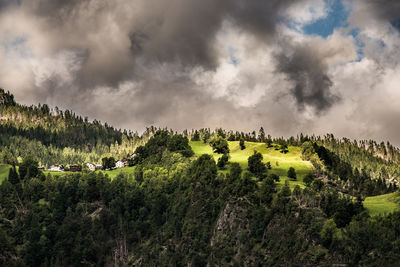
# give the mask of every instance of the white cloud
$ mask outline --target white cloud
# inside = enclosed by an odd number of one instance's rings
[[[300,32],[302,31],[302,27],[323,18],[327,17],[330,10],[330,6],[328,2],[324,0],[309,0],[305,2],[299,1],[284,12],[285,21],[287,21],[291,27],[295,28],[296,30]]]

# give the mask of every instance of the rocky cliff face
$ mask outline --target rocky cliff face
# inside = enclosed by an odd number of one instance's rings
[[[209,259],[208,266],[212,266],[216,264],[223,265],[229,265],[241,262],[243,264],[243,255],[241,255],[246,244],[248,234],[250,230],[249,212],[251,209],[252,204],[245,198],[242,198],[230,201],[226,204],[217,221],[210,242],[211,250],[212,252]],[[249,264],[251,260],[249,258],[244,260]]]

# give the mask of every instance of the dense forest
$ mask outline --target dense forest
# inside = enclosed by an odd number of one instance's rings
[[[342,193],[337,188],[316,180],[303,189],[297,186],[291,191],[288,185],[278,186],[273,178],[267,175],[262,178],[234,163],[227,174],[219,172],[215,160],[207,154],[192,160],[185,137],[177,138],[167,132],[159,131],[141,149],[143,156],[134,174],[127,177],[122,174],[112,180],[102,174],[88,173],[70,174],[56,178],[43,175],[37,168],[37,162],[28,156],[20,165],[19,172],[12,168],[8,180],[0,185],[1,261],[6,265],[52,266],[105,265],[165,266],[246,265],[290,265],[294,266],[339,264],[381,266],[386,264],[399,265],[399,254],[400,213],[370,218],[360,201]],[[173,142],[174,138],[183,140],[183,142]]]
[[[46,105],[27,107],[15,103],[13,96],[2,89],[0,93],[0,162],[11,165],[8,176],[0,185],[0,265],[5,266],[327,266],[331,265],[356,266],[400,266],[400,211],[371,217],[363,204],[365,197],[398,191],[400,151],[390,144],[334,138],[333,134],[322,137],[301,135],[288,138],[273,138],[261,128],[258,132],[245,133],[214,129],[187,130],[179,133],[166,129],[148,128],[142,135],[118,130],[97,121],[90,122],[70,112],[49,109]],[[294,148],[298,148],[304,161],[311,162],[312,170],[300,179],[300,184],[285,182],[280,184],[282,178],[271,172],[271,162],[264,163],[262,154],[256,151],[248,157],[245,166],[231,160],[229,143],[235,141],[243,151],[252,141],[284,156]],[[99,162],[106,156],[123,156],[134,153],[134,170],[131,174],[121,173],[111,180],[106,172],[85,171],[54,176],[43,172],[38,167],[58,162],[73,163]],[[210,154],[195,155],[190,142],[204,143],[220,156],[217,160]],[[296,168],[289,168],[287,178],[296,182]]]

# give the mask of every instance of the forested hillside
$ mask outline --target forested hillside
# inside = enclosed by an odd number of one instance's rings
[[[178,266],[233,265],[290,265],[294,266],[338,264],[359,265],[373,265],[398,264],[399,221],[400,213],[370,218],[361,201],[341,192],[341,187],[318,176],[320,170],[310,171],[304,175],[292,177],[289,170],[286,177],[275,175],[274,166],[263,165],[263,158],[250,156],[246,163],[229,162],[222,167],[220,155],[217,163],[212,156],[219,148],[232,153],[236,146],[227,146],[222,141],[211,147],[211,155],[195,156],[187,138],[164,131],[157,131],[144,146],[140,146],[136,151],[138,156],[134,174],[127,176],[122,173],[112,180],[102,174],[88,173],[68,174],[56,177],[43,175],[37,168],[37,163],[28,157],[20,164],[18,172],[12,167],[8,179],[1,184],[0,236],[2,247],[0,260],[6,265],[29,265],[58,266],[99,265],[157,266],[174,265]],[[273,150],[282,155],[273,157],[283,160],[293,147],[287,145],[281,153],[276,145],[272,143]],[[289,185],[299,179],[303,183],[291,189]],[[252,143],[244,142],[244,146],[252,147]],[[285,183],[280,183],[280,179],[286,179]]]
[[[11,94],[2,91],[0,95],[1,107],[0,199],[0,265],[9,266],[329,266],[335,264],[346,266],[399,266],[400,235],[399,150],[388,143],[378,144],[372,141],[351,141],[347,139],[338,139],[331,135],[320,137],[301,135],[289,138],[274,138],[265,133],[262,127],[259,132],[247,133],[206,129],[178,132],[150,127],[141,136],[83,119],[71,112],[51,110],[47,106],[27,107],[17,104]],[[103,157],[134,154],[131,167],[115,170],[68,172],[56,175],[39,169],[40,165],[61,162],[77,163],[100,162]]]
[[[89,122],[87,118],[83,118],[68,110],[64,111],[57,109],[59,108],[50,109],[46,104],[42,105],[28,107],[16,103],[12,94],[0,88],[0,100],[2,104],[0,106],[0,147],[5,148],[12,153],[15,162],[18,157],[24,158],[29,155],[34,157],[39,161],[40,165],[47,166],[54,164],[70,164],[88,162],[100,162],[102,156],[110,155],[124,157],[129,154],[132,154],[136,146],[140,141],[136,133],[121,131],[110,126],[107,123],[103,124],[96,120]]]

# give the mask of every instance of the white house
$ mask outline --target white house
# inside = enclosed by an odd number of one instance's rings
[[[64,171],[64,166],[62,165],[54,164],[56,165],[52,165],[49,170],[49,171],[62,172]]]
[[[115,166],[117,167],[115,168],[124,168],[125,166],[124,162],[120,160],[117,161]]]
[[[102,170],[103,166],[98,164],[87,163],[86,165],[90,171]]]
[[[95,165],[91,163],[87,163],[86,165],[90,171],[95,171],[96,170],[96,166]]]
[[[103,168],[103,166],[98,164],[95,164],[95,170],[102,170]]]

